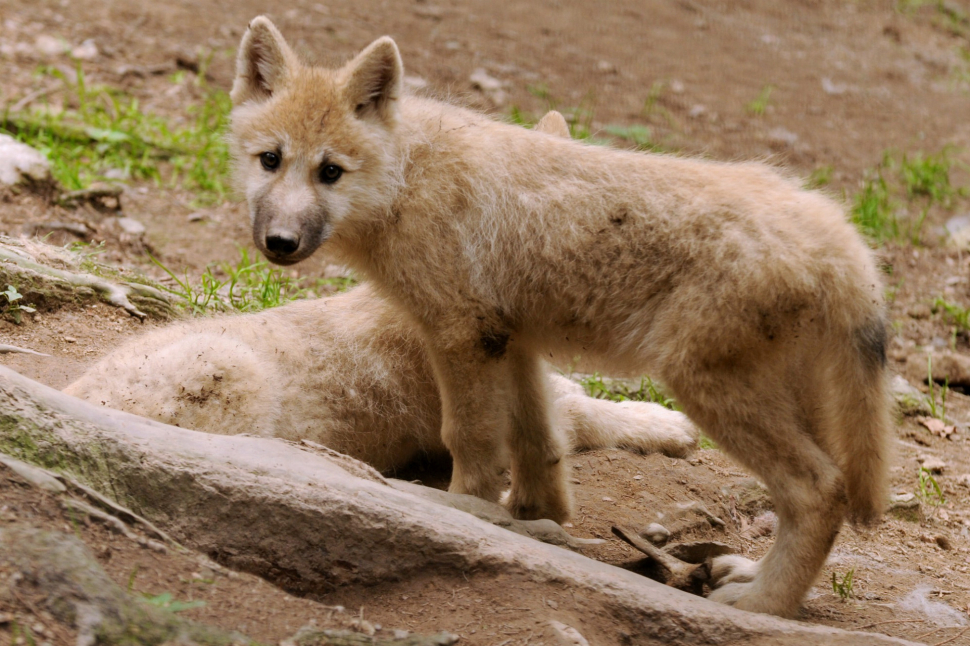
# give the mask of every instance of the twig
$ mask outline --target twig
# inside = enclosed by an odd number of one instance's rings
[[[925,620],[886,620],[865,625],[853,628],[851,630],[863,630],[887,624],[910,623],[925,623]]]
[[[949,643],[953,642],[961,637],[970,630],[970,626],[968,626],[959,633],[953,637],[944,641],[938,642],[931,646],[942,646]]]
[[[55,85],[47,88],[42,88],[29,93],[19,100],[9,108],[9,112],[17,112],[21,111],[34,101],[58,89]]]
[[[0,344],[0,354],[13,353],[25,354],[39,356],[49,357],[51,355],[28,349],[6,344]]]
[[[58,205],[68,207],[76,204],[80,202],[90,202],[94,200],[110,197],[115,199],[119,198],[123,191],[123,187],[116,185],[108,185],[104,186],[97,186],[61,194],[55,201]]]

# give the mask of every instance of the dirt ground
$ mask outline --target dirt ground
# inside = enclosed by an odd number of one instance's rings
[[[180,65],[190,70],[200,50],[211,53],[210,84],[229,89],[235,48],[249,18],[267,11],[297,50],[320,62],[343,59],[383,33],[398,40],[412,86],[504,116],[514,108],[535,115],[553,106],[588,120],[594,133],[613,125],[645,125],[663,149],[724,160],[767,159],[801,176],[828,174],[830,194],[849,199],[884,156],[952,151],[951,184],[960,188],[970,184],[970,1],[701,0],[576,2],[560,0],[526,3],[447,0],[259,3],[254,1],[0,0],[0,104],[8,107],[44,87],[35,71],[42,64],[73,70],[69,57],[39,51],[38,36],[53,36],[74,47],[92,38],[100,54],[82,63],[88,81],[122,88],[141,100],[142,107],[177,121],[197,95],[193,83],[171,79]],[[944,440],[908,416],[900,419],[892,488],[898,494],[919,492],[919,464],[930,456],[946,462],[938,481],[946,503],[927,498],[909,519],[890,515],[873,529],[844,529],[799,619],[844,628],[874,631],[932,644],[970,644],[970,479],[959,478],[970,473],[970,398],[953,389],[947,399],[947,415],[959,423],[957,435]],[[411,581],[376,590],[334,590],[299,600],[251,578],[222,577],[213,585],[194,582],[198,566],[147,553],[104,560],[110,573],[122,586],[140,562],[133,586],[141,592],[208,601],[187,615],[273,642],[336,605],[363,610],[371,622],[426,632],[446,629],[461,635],[463,644],[551,644],[545,620],[569,621],[573,598],[530,600],[526,591],[511,598],[501,581]],[[608,540],[586,554],[610,563],[634,568],[639,554],[612,536],[610,526],[618,523],[639,528],[653,522],[686,528],[676,539],[714,538],[758,558],[771,544],[768,500],[758,484],[715,449],[704,449],[687,461],[606,451],[572,456],[577,512],[569,532]],[[209,262],[233,260],[250,238],[245,206],[233,199],[201,210],[190,192],[129,180],[121,199],[123,214],[146,225],[144,235],[119,234],[112,215],[88,207],[68,211],[30,193],[0,195],[0,234],[49,234],[48,241],[64,245],[79,238],[36,225],[67,220],[88,223],[87,241],[106,242],[100,259],[161,276],[144,255],[148,250],[171,267],[197,273]],[[881,246],[895,332],[890,354],[895,371],[926,392],[926,348],[938,348],[970,357],[970,341],[930,308],[935,297],[970,306],[970,254],[945,242],[942,225],[951,217],[970,214],[970,198],[957,196],[950,205],[929,208],[920,243],[891,242]],[[159,323],[141,323],[115,308],[102,304],[37,313],[19,325],[0,319],[0,341],[47,352],[51,358],[0,354],[2,363],[55,387],[63,387],[120,342]],[[722,527],[676,519],[678,506],[693,501],[724,521]],[[502,83],[501,96],[476,90],[469,78],[478,67]],[[44,503],[9,504],[11,486],[0,472],[0,507],[9,515]],[[92,547],[125,552],[93,528],[80,532]],[[294,275],[321,276],[327,259],[317,257],[293,269]],[[842,600],[831,583],[852,571],[851,596]],[[9,624],[0,623],[0,645],[12,640]],[[39,514],[55,525],[64,522],[53,509]]]

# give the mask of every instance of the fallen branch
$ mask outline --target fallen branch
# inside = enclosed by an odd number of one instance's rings
[[[669,586],[698,595],[702,595],[704,583],[710,580],[711,571],[710,566],[707,562],[696,564],[684,561],[654,546],[642,538],[634,531],[618,526],[612,526],[612,533],[646,555],[651,562],[658,568],[659,580]]]

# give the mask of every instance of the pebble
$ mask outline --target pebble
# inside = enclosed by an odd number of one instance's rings
[[[581,634],[575,628],[554,620],[549,620],[548,625],[553,628],[556,638],[558,646],[589,646],[589,641]]]
[[[921,456],[922,460],[922,468],[931,473],[932,474],[942,474],[947,465],[944,461],[936,457],[930,456]]]
[[[601,498],[603,502],[614,502],[614,501],[611,497],[605,496]]]
[[[136,236],[145,233],[146,229],[144,225],[140,222],[131,218],[125,217],[118,218],[117,223],[124,232]]]
[[[652,523],[639,533],[641,536],[656,545],[664,545],[669,539],[672,533],[665,527],[657,523]]]
[[[17,141],[8,135],[0,134],[0,185],[13,185],[25,180],[44,181],[50,178],[50,163],[43,154],[27,145]]]
[[[88,39],[71,50],[71,57],[75,59],[88,61],[96,59],[100,53],[93,39]]]

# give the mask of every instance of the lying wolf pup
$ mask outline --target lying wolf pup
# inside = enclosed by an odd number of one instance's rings
[[[244,433],[295,440],[308,439],[364,461],[382,471],[393,471],[421,456],[448,455],[440,437],[441,409],[433,374],[420,339],[411,324],[364,285],[344,294],[321,300],[299,302],[257,314],[211,318],[170,326],[134,339],[99,362],[64,391],[79,398],[179,426],[221,434]],[[642,453],[659,452],[680,457],[694,448],[699,433],[683,415],[654,404],[635,402],[614,403],[587,397],[580,386],[558,375],[552,377],[554,427],[569,450],[620,448]]]
[[[354,269],[417,324],[431,359],[442,402],[442,437],[455,462],[450,490],[497,501],[503,487],[501,447],[509,439],[512,487],[506,503],[517,517],[565,519],[570,511],[561,437],[555,433],[542,357],[555,361],[578,355],[600,371],[653,374],[665,383],[697,426],[768,485],[779,516],[778,540],[759,564],[723,558],[714,565],[721,586],[711,597],[749,610],[792,615],[819,571],[846,515],[863,522],[876,518],[884,505],[890,423],[885,362],[886,331],[881,282],[870,251],[833,201],[806,190],[763,165],[717,163],[593,146],[505,124],[453,105],[402,94],[402,62],[393,40],[381,37],[340,69],[311,68],[300,62],[271,22],[262,16],[251,23],[239,50],[230,136],[238,182],[250,206],[255,243],[270,260],[284,265],[299,262],[325,243],[330,254]]]

